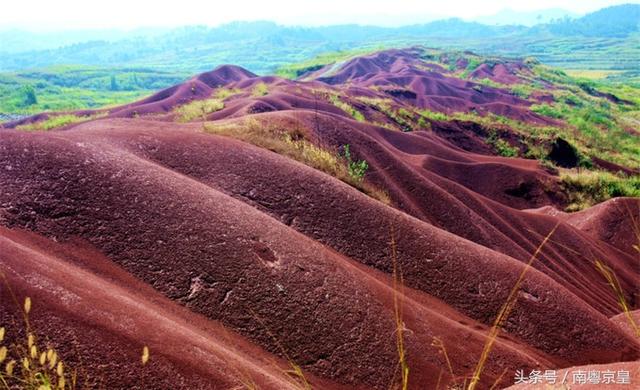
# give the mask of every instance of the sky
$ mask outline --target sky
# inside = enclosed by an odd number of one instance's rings
[[[150,0],[115,0],[105,1],[75,0],[4,0],[0,14],[0,30],[18,28],[39,31],[116,28],[125,30],[143,27],[175,27],[185,25],[217,25],[233,21],[269,20],[288,25],[324,25],[350,23],[394,26],[424,22],[449,17],[458,17],[467,19],[494,14],[506,8],[518,11],[532,11],[551,8],[560,8],[579,15],[611,5],[626,3],[640,3],[633,0],[545,0],[527,1],[505,0],[309,0],[191,0],[170,1]]]

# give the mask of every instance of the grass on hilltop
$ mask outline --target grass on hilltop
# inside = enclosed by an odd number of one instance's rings
[[[45,131],[60,128],[71,124],[75,124],[88,121],[106,116],[108,112],[101,113],[87,116],[80,116],[73,114],[69,114],[51,115],[48,119],[18,126],[15,129],[27,131]]]
[[[254,97],[260,97],[265,96],[270,93],[269,92],[269,87],[266,83],[262,82],[260,82],[254,86],[250,94]]]
[[[594,171],[583,170],[576,172],[568,171],[561,173],[560,177],[561,183],[569,197],[569,204],[566,211],[578,211],[589,207],[615,197],[640,197],[640,176],[633,176],[629,177],[623,174],[615,174],[604,171]]]
[[[204,128],[206,132],[235,138],[289,157],[304,164],[328,174],[360,190],[366,194],[386,204],[390,204],[390,198],[387,192],[371,184],[363,179],[366,171],[366,161],[362,160],[358,161],[352,159],[350,151],[348,158],[328,148],[320,147],[305,139],[301,132],[291,128],[283,128],[273,125],[265,124],[253,118],[249,118],[239,122],[227,123],[222,124],[213,122],[204,123]]]
[[[339,108],[343,111],[347,113],[354,119],[359,122],[364,122],[365,118],[363,114],[354,107],[348,103],[343,100],[338,94],[334,93],[328,93],[328,100],[335,106]]]
[[[223,109],[224,107],[224,102],[218,98],[209,98],[211,99],[194,100],[186,104],[177,107],[172,111],[176,116],[176,120],[180,122],[188,122],[197,119],[204,121],[206,120],[207,115]]]

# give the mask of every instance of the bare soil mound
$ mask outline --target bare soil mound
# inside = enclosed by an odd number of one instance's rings
[[[22,317],[22,298],[29,296],[33,303],[29,318],[31,332],[35,334],[40,348],[54,348],[64,360],[68,370],[75,368],[81,370],[79,380],[88,388],[96,388],[108,384],[109,388],[125,389],[168,388],[179,387],[193,389],[228,388],[241,385],[244,379],[250,378],[263,389],[294,389],[298,387],[284,373],[287,365],[219,325],[176,304],[121,269],[90,246],[78,242],[62,245],[28,232],[0,228],[0,258],[4,280],[0,295],[4,303],[0,309],[0,322],[7,328],[7,340],[26,340],[26,326]],[[144,367],[141,362],[142,350],[145,345],[150,349],[151,360]],[[12,349],[9,358],[19,359]],[[12,299],[20,297],[15,306]]]
[[[34,299],[33,322],[38,337],[117,388],[231,388],[253,382],[263,389],[299,388],[305,379],[318,389],[388,389],[399,382],[399,360],[406,356],[412,389],[460,385],[470,378],[484,348],[489,329],[523,274],[512,309],[502,325],[481,377],[480,388],[511,385],[516,369],[540,370],[599,364],[623,367],[640,358],[640,342],[624,327],[618,292],[636,314],[640,304],[637,243],[640,202],[636,199],[615,199],[573,215],[558,211],[566,203],[557,177],[532,160],[499,157],[487,138],[498,130],[512,147],[520,147],[516,133],[507,128],[489,129],[478,123],[460,120],[442,121],[419,115],[420,109],[493,113],[528,122],[547,123],[529,109],[531,103],[507,91],[453,77],[469,65],[458,61],[454,70],[424,63],[419,50],[388,50],[315,71],[305,82],[258,76],[236,66],[222,66],[135,103],[102,111],[104,117],[46,132],[0,131],[0,267],[19,303],[0,307],[0,324],[10,324],[9,342],[25,339],[18,305],[25,295]],[[218,129],[237,129],[251,143],[264,136],[316,159],[318,169],[299,163],[262,138],[262,147],[212,133]],[[509,84],[528,71],[522,63],[506,62],[477,68],[475,76]],[[368,164],[362,177],[343,181],[322,171],[363,160]],[[177,123],[177,108],[199,100],[215,100],[215,106],[203,108],[190,123]],[[614,271],[621,291],[614,291],[596,265],[596,259]],[[380,202],[358,190],[364,182],[388,196],[389,203]],[[152,359],[148,365],[137,364],[143,344],[151,347]],[[12,294],[2,285],[0,296],[7,303]],[[299,369],[297,379],[288,374],[292,364]],[[25,123],[47,119],[43,116],[24,119]]]
[[[637,257],[640,253],[634,246],[640,245],[640,199],[634,198],[615,198],[580,212],[571,214],[567,216],[566,221],[570,224],[600,240],[609,243],[624,252]]]
[[[526,226],[539,232],[527,239],[495,241],[491,245],[513,253],[515,258],[475,244],[371,199],[331,177],[280,156],[237,141],[194,132],[174,124],[138,120],[94,121],[65,132],[39,133],[3,132],[0,136],[3,191],[0,200],[0,221],[9,227],[27,229],[63,241],[79,237],[94,246],[108,258],[167,297],[212,320],[219,321],[270,352],[294,360],[313,375],[352,387],[385,388],[393,381],[397,356],[395,345],[391,237],[397,242],[397,261],[407,286],[403,298],[409,365],[425,368],[412,377],[413,383],[431,383],[449,368],[430,343],[437,337],[453,350],[461,336],[468,342],[451,358],[455,376],[466,376],[483,346],[486,331],[524,266],[522,261],[555,223],[552,218],[528,218],[513,210],[501,216],[512,231],[527,232]],[[493,350],[498,359],[489,363],[483,382],[491,383],[501,374],[506,363],[529,367],[616,361],[640,357],[640,346],[604,316],[617,310],[615,300],[605,288],[594,288],[594,273],[564,255],[560,246],[551,245],[543,251],[544,259],[530,270],[513,313],[505,327],[508,333]],[[472,192],[443,178],[414,180],[430,192],[430,200],[447,192],[450,205],[459,202],[452,194],[471,196]],[[414,191],[400,191],[400,183],[391,183],[396,197],[416,204],[423,220],[435,219],[439,209],[426,208]],[[618,267],[625,290],[637,279],[623,256],[614,256],[605,249],[592,248]],[[566,245],[589,245],[577,231],[563,224],[554,238]],[[502,206],[476,194],[476,201],[495,214]],[[411,158],[399,159],[396,151],[385,160],[389,166],[407,166]],[[468,233],[492,225],[466,217]],[[400,141],[386,140],[381,133],[378,145],[407,145]],[[440,222],[450,231],[463,226],[446,219]],[[579,277],[561,272],[569,267],[583,271]],[[578,332],[558,333],[569,322]],[[352,145],[362,151],[359,138],[351,138]],[[453,152],[442,147],[442,155]]]
[[[491,113],[504,116],[521,121],[540,123],[555,123],[548,118],[539,115],[529,110],[531,103],[514,95],[509,91],[460,79],[441,69],[426,68],[420,58],[420,51],[409,49],[405,50],[389,50],[353,59],[336,68],[332,65],[315,73],[315,79],[332,85],[341,85],[348,84],[363,87],[399,87],[411,91],[412,95],[406,95],[414,106],[441,112],[477,112],[481,114]],[[486,76],[492,80],[510,84],[518,81],[512,68],[521,68],[522,65],[513,64],[509,65],[499,64]],[[488,66],[484,64],[476,71],[487,72]]]

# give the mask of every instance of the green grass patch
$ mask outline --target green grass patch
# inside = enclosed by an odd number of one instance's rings
[[[335,106],[339,108],[343,111],[347,113],[354,119],[360,122],[364,122],[365,118],[363,114],[354,107],[348,103],[342,100],[338,94],[332,93],[328,93],[328,100]]]
[[[186,73],[152,70],[145,68],[105,68],[86,66],[55,66],[46,68],[0,73],[0,112],[25,115],[48,111],[67,111],[98,108],[128,103],[151,94],[160,89],[181,82],[187,77]]]
[[[584,170],[577,172],[567,172],[560,175],[562,185],[570,198],[566,211],[578,211],[615,197],[640,197],[640,176],[635,176],[629,177],[622,174],[618,175],[609,172],[601,171],[588,171]]]
[[[372,98],[361,96],[356,98],[357,100],[371,107],[384,114],[396,124],[404,132],[413,131],[415,119],[417,115],[411,110],[401,107],[394,107],[391,99]],[[417,124],[421,127],[426,128],[428,124],[426,122],[421,124]]]
[[[480,58],[473,56],[472,56],[467,59],[468,61],[467,65],[462,74],[461,75],[462,78],[468,78],[468,76],[480,66],[483,62]]]
[[[453,117],[441,112],[432,111],[428,110],[422,110],[418,112],[421,116],[432,120],[439,121],[449,121],[454,119]]]
[[[519,153],[519,149],[510,145],[507,141],[499,137],[498,133],[495,130],[490,132],[489,136],[486,140],[487,144],[488,144],[494,148],[498,154],[504,157],[517,157]]]

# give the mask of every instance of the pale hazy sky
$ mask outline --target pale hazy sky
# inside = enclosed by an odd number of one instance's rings
[[[632,0],[545,0],[526,1],[506,0],[338,0],[191,0],[168,1],[156,0],[114,0],[102,1],[80,0],[3,0],[0,15],[0,30],[15,27],[36,30],[82,29],[89,28],[116,28],[125,29],[154,26],[168,27],[194,24],[215,25],[237,20],[270,20],[287,25],[321,25],[347,23],[386,25],[397,25],[423,22],[442,17],[453,17],[470,18],[493,14],[507,7],[517,11],[528,11],[551,8],[560,8],[581,14],[614,4],[640,2]]]

